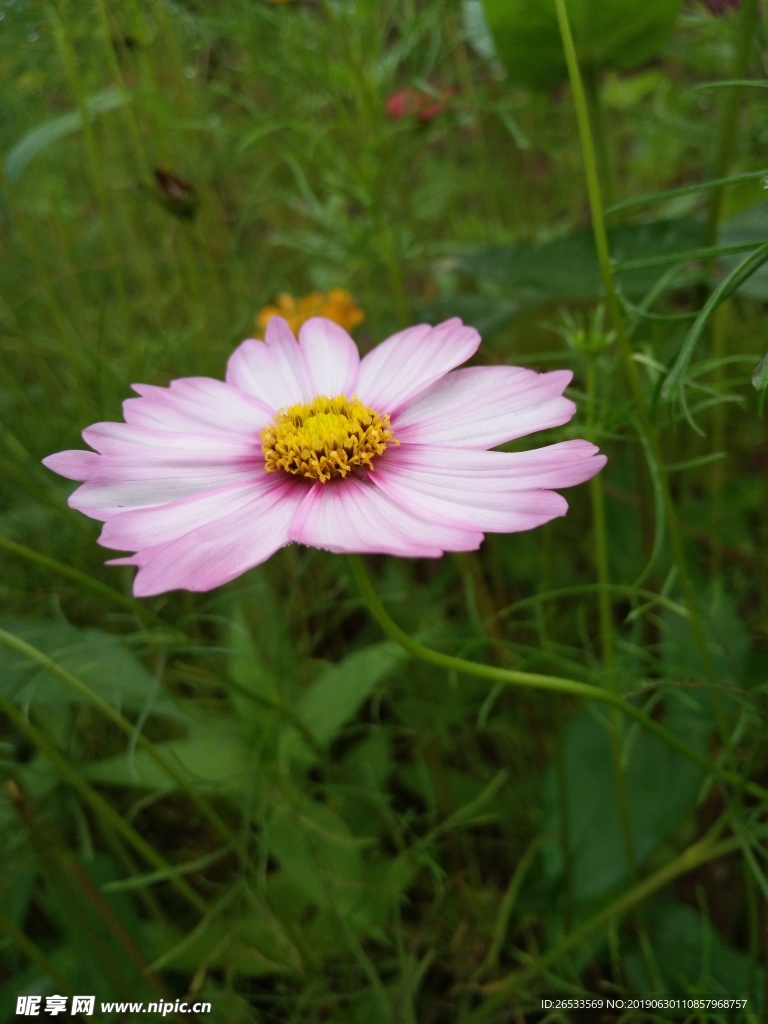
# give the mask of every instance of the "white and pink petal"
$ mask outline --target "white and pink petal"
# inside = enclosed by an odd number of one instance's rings
[[[111,459],[103,471],[96,472],[69,497],[69,505],[92,518],[104,521],[130,510],[150,508],[228,485],[253,483],[266,475],[262,461],[249,458],[223,464],[215,461],[191,460],[185,465],[176,460],[167,464],[157,461],[142,463],[138,460]]]
[[[100,459],[99,455],[93,452],[78,450],[67,450],[48,456],[42,460],[43,465],[54,472],[68,479],[79,481],[87,480],[94,471]]]
[[[424,324],[405,329],[381,343],[362,359],[357,384],[357,394],[361,401],[380,412],[393,414],[413,400],[438,380],[472,356],[480,345],[480,336],[474,328],[464,325],[460,319],[454,318],[435,327]]]
[[[312,385],[303,352],[284,318],[274,316],[269,321],[266,328],[264,341],[248,339],[238,347],[228,361],[226,376],[227,383],[255,397],[269,409],[272,415],[278,410],[302,402],[308,402],[314,397]]]
[[[207,591],[230,581],[269,558],[273,553],[289,542],[288,527],[307,491],[292,480],[277,480],[272,487],[255,490],[237,506],[220,507],[221,514],[210,519],[201,518],[199,524],[181,535],[162,543],[140,550],[128,560],[120,560],[121,564],[135,564],[139,569],[134,584],[135,597],[148,597],[178,588],[198,592]],[[156,524],[158,531],[172,529],[172,521]],[[141,531],[141,525],[134,522],[129,529]],[[183,526],[194,521],[193,517],[185,520]]]
[[[344,480],[332,481],[325,485],[315,484],[305,497],[289,529],[289,539],[309,546],[326,549],[338,553],[373,553],[412,557],[438,557],[446,551],[465,551],[478,549],[483,535],[478,530],[437,522],[430,516],[424,517],[394,499],[366,479],[348,477]]]
[[[103,526],[99,541],[103,546],[120,550],[139,550],[169,543],[204,525],[236,515],[246,506],[251,506],[262,496],[282,491],[286,482],[285,478],[265,473],[253,480],[231,483],[158,505],[124,511],[113,515]]]
[[[569,370],[541,373],[517,367],[496,366],[459,369],[445,376],[391,418],[395,435],[401,442],[463,447],[478,450],[490,448],[509,440],[568,422],[575,412],[575,404],[561,394],[573,376]]]
[[[299,332],[299,342],[314,395],[325,395],[331,397],[342,395],[350,397],[355,394],[360,365],[360,358],[356,344],[342,327],[325,318],[312,317],[302,325]]]
[[[197,377],[176,379],[166,388],[149,385],[132,385],[140,397],[128,399],[122,404],[126,423],[147,428],[178,432],[208,433],[215,432],[235,433],[241,435],[258,434],[271,419],[272,409],[256,397],[247,394],[230,384],[212,378]]]
[[[223,461],[261,454],[261,434],[250,430],[242,433],[226,432],[178,432],[118,422],[102,422],[91,425],[82,432],[83,439],[93,448],[103,456],[102,464],[106,465],[114,458],[134,457],[149,461],[161,460],[167,463],[179,458],[180,462],[196,458]]]
[[[381,460],[377,472],[370,477],[380,489],[394,500],[417,514],[464,528],[490,532],[519,532],[534,528],[564,514],[568,506],[564,498],[549,488],[570,486],[588,479],[601,469],[605,462],[595,446],[585,441],[569,441],[536,451],[511,453],[406,446]]]

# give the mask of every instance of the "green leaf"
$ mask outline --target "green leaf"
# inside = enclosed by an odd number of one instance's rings
[[[768,238],[768,202],[763,201],[738,214],[722,224],[718,236],[718,242],[723,245],[735,245],[753,243],[757,246],[765,243]],[[751,275],[739,285],[739,293],[762,301],[768,301],[768,266],[764,264],[756,269]],[[719,261],[731,271],[738,266],[739,257],[725,256]]]
[[[226,791],[238,790],[244,785],[253,753],[241,736],[235,722],[228,718],[209,717],[194,724],[188,736],[182,739],[155,744],[156,751],[165,756],[190,784],[207,790]],[[163,792],[179,789],[176,780],[143,748],[81,766],[82,774],[90,780],[108,784],[154,790]]]
[[[562,746],[562,775],[565,781],[565,793],[558,792],[556,767],[550,766],[545,777],[543,800],[547,840],[542,849],[545,875],[553,885],[561,886],[567,876],[576,905],[591,901],[627,883],[629,879],[622,836],[617,793],[613,775],[608,724],[588,708],[569,722]],[[651,734],[634,734],[625,753],[625,774],[635,858],[640,866],[692,810],[705,772]],[[684,732],[687,742],[701,751],[706,749],[695,708],[686,716],[678,712],[675,725]],[[566,857],[560,839],[567,833],[569,846]],[[565,811],[567,822],[562,821],[561,808]]]
[[[752,383],[759,394],[759,398],[758,402],[760,415],[762,413],[766,392],[766,388],[768,388],[768,355],[765,355],[757,364],[753,372],[752,379]]]
[[[336,739],[342,729],[354,716],[377,684],[391,672],[404,658],[404,652],[396,643],[386,641],[365,648],[348,656],[341,662],[327,669],[304,693],[294,705],[293,717],[310,735],[316,747],[326,747]],[[293,726],[288,726],[282,747],[283,755],[296,757],[305,762],[314,760],[316,755]]]
[[[745,676],[745,668],[751,644],[750,633],[739,614],[735,600],[717,582],[702,595],[702,608],[709,659],[722,701],[728,702],[734,698],[740,685],[749,684]],[[698,641],[690,620],[665,610],[662,614],[659,648],[665,677],[678,683],[682,681],[694,682],[687,689],[687,702],[696,704],[709,722],[714,724],[715,718],[711,694],[706,686],[696,681],[706,678],[707,668],[703,663]]]
[[[38,153],[63,138],[81,129],[84,122],[80,112],[76,110],[59,116],[32,129],[21,138],[6,156],[5,163],[5,170],[10,182],[16,184],[27,165]],[[94,116],[119,107],[130,101],[132,97],[128,92],[109,89],[92,96],[86,100],[85,107],[88,114]]]
[[[229,672],[233,684],[228,691],[230,699],[244,736],[253,741],[264,737],[283,719],[290,704],[290,696],[301,683],[301,674],[283,602],[264,573],[256,573],[248,594],[234,611],[231,618]]]
[[[757,1007],[758,995],[764,992],[765,968],[753,966],[748,957],[726,943],[706,917],[689,906],[666,900],[645,912],[644,925],[647,930],[647,948],[653,949],[654,959],[663,986],[655,995],[677,995],[682,992],[706,996],[751,997],[753,1009]],[[642,991],[647,987],[645,958],[638,952],[626,958],[625,965],[630,990]]]
[[[657,55],[676,21],[680,5],[678,0],[579,0],[568,0],[567,9],[578,56],[582,65],[597,68],[631,68]],[[533,4],[528,0],[484,0],[485,11],[495,41],[497,54],[505,64],[510,81],[536,88],[552,88],[565,81],[567,76],[554,0],[542,0]]]
[[[5,793],[0,803],[0,904],[6,917],[18,928],[23,929],[38,871],[38,862],[20,813]],[[26,781],[29,771],[17,773]]]
[[[529,303],[568,298],[594,298],[603,295],[602,281],[592,231],[582,231],[546,242],[525,242],[480,249],[458,257],[449,268],[467,274],[479,284],[502,286],[505,295],[527,297]],[[617,227],[608,232],[610,250],[615,264],[642,259],[658,259],[678,253],[683,254],[700,243],[701,225],[692,219],[682,218]],[[646,266],[641,268],[617,272],[617,282],[623,294],[642,299],[665,273],[662,266]]]
[[[333,810],[307,797],[301,797],[297,808],[283,805],[271,815],[265,828],[265,839],[270,853],[278,862],[282,870],[293,885],[316,906],[336,909],[347,914],[365,897],[364,874],[362,849],[369,841],[355,838],[346,824]]]
[[[78,629],[65,622],[7,620],[0,622],[0,628],[17,637],[87,685],[97,694],[116,708],[144,709],[150,702],[170,711],[176,705],[158,685],[157,680],[116,637],[91,628]],[[6,646],[0,646],[0,688],[9,699],[21,706],[81,703],[87,698],[69,687],[66,682],[45,666]]]
[[[714,290],[700,312],[681,345],[674,363],[662,386],[661,393],[664,400],[680,402],[691,425],[696,426],[687,408],[685,392],[685,383],[686,373],[697,344],[702,338],[708,323],[718,306],[731,295],[743,287],[756,272],[768,262],[768,241],[742,260]]]
[[[762,357],[755,368],[752,377],[752,384],[760,392],[764,391],[768,385],[768,355]]]
[[[387,675],[404,657],[404,651],[400,646],[392,642],[385,641],[349,655],[341,662],[326,670],[298,702],[294,709],[296,716],[309,730],[319,743],[328,744],[337,736],[340,729],[356,712],[378,682]]]

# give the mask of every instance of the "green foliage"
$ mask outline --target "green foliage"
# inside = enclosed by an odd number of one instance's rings
[[[578,908],[627,886],[634,872],[634,865],[627,863],[618,796],[611,766],[610,731],[608,724],[587,709],[570,721],[557,754],[558,764],[549,767],[544,783],[543,809],[546,844],[543,849],[543,869],[557,905],[559,892]],[[630,827],[636,865],[641,868],[652,854],[690,817],[705,776],[701,767],[688,761],[654,736],[634,734],[626,738],[621,757],[630,813]],[[696,740],[697,750],[706,751],[706,735],[693,713],[676,715],[676,729],[682,737]]]
[[[39,153],[63,138],[81,129],[83,125],[83,114],[79,111],[73,111],[51,120],[32,129],[14,146],[5,159],[5,171],[10,183],[16,184],[28,163]],[[131,96],[113,90],[108,90],[85,99],[84,113],[89,116],[100,114],[114,109],[129,101]]]
[[[479,285],[494,285],[517,298],[521,296],[540,303],[552,300],[598,298],[603,290],[592,231],[581,231],[550,241],[512,244],[474,251],[456,259],[456,269]],[[631,298],[642,298],[658,284],[668,259],[684,261],[687,250],[696,248],[701,238],[701,226],[689,218],[672,221],[661,221],[618,227],[609,231],[609,241],[617,269],[617,282],[623,293]],[[623,269],[623,264],[631,262],[641,264],[637,269]]]
[[[654,952],[655,967],[662,982],[661,992],[671,995],[683,990],[705,994],[709,997],[726,996],[733,998],[733,993],[764,990],[764,968],[755,968],[748,958],[723,940],[706,915],[689,906],[671,902],[651,907],[648,922],[649,935]],[[638,954],[627,959],[627,969],[633,985],[642,987],[645,971]]]
[[[602,70],[608,68],[632,68],[656,56],[669,35],[679,12],[679,0],[649,0],[640,4],[632,0],[568,0],[568,14],[580,60],[584,67]],[[523,0],[483,0],[498,55],[503,61],[510,80],[517,84],[538,88],[551,88],[567,80],[567,71],[563,54],[554,0],[531,4]]]
[[[92,628],[77,629],[64,621],[55,622],[11,620],[0,622],[2,631],[21,641],[25,648],[12,648],[5,644],[0,649],[0,671],[3,694],[27,711],[32,707],[53,708],[88,700],[84,693],[73,689],[64,673],[74,674],[86,687],[116,708],[144,709],[153,698],[156,705],[167,708],[170,704],[167,694],[157,688],[150,672],[115,636]]]
[[[103,999],[149,1000],[160,991],[212,1001],[210,1020],[224,1024],[500,1024],[530,1018],[539,993],[751,995],[750,1011],[706,1020],[755,1024],[765,980],[765,711],[768,689],[764,424],[766,247],[764,83],[756,56],[765,31],[748,0],[729,20],[667,2],[567,2],[595,143],[579,139],[553,3],[485,2],[493,39],[474,5],[427,0],[158,1],[59,0],[48,7],[0,2],[0,70],[9,86],[0,114],[0,156],[6,168],[0,210],[0,332],[5,360],[0,390],[0,928],[0,1019],[13,1019],[19,993],[93,992]],[[218,592],[132,599],[130,568],[105,567],[97,524],[65,508],[72,486],[39,465],[45,454],[79,445],[82,427],[119,417],[132,380],[162,385],[177,376],[221,375],[228,355],[277,293],[347,287],[367,314],[355,334],[363,351],[409,322],[461,315],[484,334],[476,362],[572,369],[575,420],[520,447],[585,436],[606,450],[609,465],[593,484],[570,490],[568,515],[530,533],[487,537],[479,553],[432,560],[365,560],[386,613],[428,652],[385,638],[340,558],[292,545]],[[443,102],[433,119],[388,114],[387,99],[405,88]],[[593,156],[607,231],[595,239],[582,166]],[[570,691],[528,689],[531,674],[572,684]],[[442,654],[492,667],[494,679],[480,678]],[[515,84],[562,87],[543,96]]]

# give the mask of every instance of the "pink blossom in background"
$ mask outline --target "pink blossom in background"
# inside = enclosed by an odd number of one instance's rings
[[[442,91],[439,98],[429,92],[415,87],[409,86],[394,92],[386,101],[385,108],[388,115],[392,118],[397,120],[409,118],[416,118],[423,122],[430,121],[440,115],[445,109],[447,99],[452,95],[452,91]]]
[[[203,592],[232,580],[291,542],[340,552],[429,557],[479,548],[485,532],[516,532],[533,528],[567,512],[566,500],[553,490],[587,481],[606,464],[594,445],[584,440],[569,440],[535,450],[511,453],[488,450],[504,442],[569,422],[576,408],[562,393],[573,375],[565,370],[542,373],[511,366],[455,368],[475,354],[481,340],[477,331],[454,318],[437,326],[417,325],[395,334],[362,358],[346,330],[319,316],[301,325],[298,342],[283,319],[276,316],[268,322],[265,341],[246,340],[230,356],[225,382],[205,377],[180,378],[166,387],[134,385],[138,396],[123,403],[125,422],[96,423],[82,433],[93,451],[68,451],[47,457],[43,463],[59,474],[82,483],[69,499],[70,506],[104,523],[99,543],[132,554],[111,563],[137,566],[134,595],[144,597],[179,588]]]

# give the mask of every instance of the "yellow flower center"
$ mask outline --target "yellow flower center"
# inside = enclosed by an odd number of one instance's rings
[[[279,411],[273,421],[261,433],[266,472],[282,471],[324,483],[335,477],[344,477],[358,467],[373,470],[374,459],[382,454],[389,444],[399,444],[391,429],[389,414],[381,414],[366,406],[356,397],[337,396],[332,398],[321,394],[308,404],[299,403]]]

